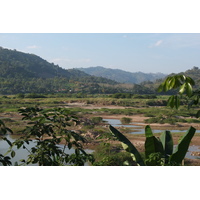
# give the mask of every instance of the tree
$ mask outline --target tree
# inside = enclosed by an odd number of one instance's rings
[[[191,78],[187,76],[183,75],[175,75],[173,76],[169,76],[158,88],[158,92],[162,92],[162,91],[166,92],[170,90],[178,89],[177,94],[175,95],[171,95],[168,100],[168,106],[170,106],[172,108],[176,107],[174,108],[178,109],[180,105],[180,100],[184,93],[186,96],[186,97],[191,99],[192,97],[196,96],[194,90],[193,92],[193,87],[195,84],[194,80]],[[193,102],[189,104],[191,105],[195,103],[195,104],[199,102],[199,98],[198,97],[196,102]]]
[[[15,157],[15,152],[12,147],[23,148],[29,152],[28,158],[25,160],[19,160],[25,165],[33,164],[37,164],[40,166],[48,166],[71,165],[83,165],[87,162],[93,162],[94,160],[92,155],[85,152],[82,144],[87,141],[79,134],[73,131],[67,129],[67,126],[70,126],[71,123],[78,123],[78,119],[70,114],[69,110],[65,109],[58,108],[52,109],[43,109],[36,107],[27,108],[21,109],[19,111],[23,117],[22,120],[27,120],[27,126],[22,132],[23,136],[11,143],[6,139],[10,147],[7,153],[11,152],[11,156]],[[74,153],[70,154],[65,151],[67,149],[71,149],[74,148]],[[29,148],[30,141],[35,144],[33,147]],[[60,142],[64,143],[63,147],[59,146]]]

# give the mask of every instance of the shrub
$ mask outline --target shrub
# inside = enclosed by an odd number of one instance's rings
[[[101,117],[93,117],[92,116],[91,121],[96,124],[103,122],[103,118]]]
[[[133,120],[130,118],[124,117],[120,119],[121,123],[124,124],[128,124]]]
[[[100,145],[95,148],[95,152],[93,153],[95,161],[93,164],[95,166],[124,166],[128,161],[130,164],[131,165],[135,165],[135,163],[132,159],[132,158],[128,152],[122,152],[120,147],[114,146],[113,146],[109,143],[100,143]]]
[[[30,94],[29,94],[25,97],[28,98],[46,98],[46,96],[40,94],[32,93]]]

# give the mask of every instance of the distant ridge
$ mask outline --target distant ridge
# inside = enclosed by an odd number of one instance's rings
[[[167,76],[166,74],[158,73],[152,73],[134,72],[128,72],[123,70],[117,69],[113,69],[107,68],[100,66],[95,66],[97,67],[79,68],[77,69],[80,70],[90,75],[94,75],[94,76],[107,78],[112,80],[117,81],[121,83],[130,83],[139,84],[142,82],[147,81],[151,81],[153,82],[158,79],[161,79]]]

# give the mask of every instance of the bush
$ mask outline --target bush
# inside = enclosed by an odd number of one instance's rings
[[[25,97],[28,98],[46,98],[46,96],[40,94],[32,93],[30,94],[29,94]]]
[[[130,118],[124,117],[120,119],[121,123],[124,124],[128,124],[133,120]]]
[[[98,124],[102,122],[103,122],[103,118],[101,117],[92,117],[91,120],[93,123]]]
[[[25,95],[21,93],[20,93],[16,95],[17,98],[21,98],[21,99],[25,97]]]
[[[135,162],[133,162],[132,158],[128,152],[121,152],[121,150],[119,147],[115,146],[113,146],[109,143],[100,143],[100,145],[96,147],[95,152],[93,153],[95,160],[96,161],[92,164],[95,166],[122,166],[126,165],[127,160],[131,165],[135,165]]]

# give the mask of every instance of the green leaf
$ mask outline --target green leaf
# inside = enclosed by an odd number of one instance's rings
[[[174,106],[174,97],[175,99],[174,95],[173,95],[169,97],[168,101],[167,106],[170,106],[172,109]]]
[[[200,116],[200,110],[198,110],[198,112],[196,114],[196,118],[199,118]]]
[[[180,87],[179,92],[181,94],[183,94],[185,90],[186,84],[185,83]]]
[[[190,85],[194,86],[195,85],[195,81],[190,77],[188,77],[190,76],[186,77],[186,83],[187,81]]]
[[[180,99],[178,95],[173,95],[169,97],[167,105],[168,106],[172,108],[174,108],[174,106],[177,110],[180,106]]]
[[[196,130],[195,128],[191,126],[177,146],[174,152],[170,157],[170,162],[174,162],[178,164],[182,164],[181,163],[185,156],[188,150],[189,146],[190,143],[194,135]]]
[[[146,158],[148,158],[150,154],[154,153],[159,152],[162,154],[163,154],[163,147],[161,142],[154,136],[153,135],[152,131],[149,125],[148,124],[145,128],[145,134],[146,138],[145,143],[145,152]]]
[[[153,135],[153,133],[150,126],[148,124],[145,128],[145,136],[148,137],[152,137]]]
[[[162,143],[165,154],[166,155],[172,155],[173,151],[173,141],[172,136],[170,131],[165,131],[161,134],[160,139],[161,143]]]
[[[159,92],[162,92],[164,89],[164,83],[163,83],[158,87],[157,91]]]
[[[176,109],[178,109],[180,105],[180,99],[178,95],[175,95],[174,98],[174,105]]]
[[[15,151],[11,151],[11,157],[13,158],[15,155]]]
[[[171,77],[170,81],[169,79],[169,83],[168,90],[169,90],[175,87],[176,83],[176,79],[173,77]]]
[[[72,147],[72,143],[70,141],[68,144],[68,149],[71,149]]]
[[[190,97],[193,93],[193,91],[192,87],[190,83],[186,83],[186,94]]]
[[[4,122],[1,120],[0,121],[0,125],[5,126]]]
[[[116,136],[119,141],[121,141],[124,146],[126,151],[132,154],[134,154],[135,158],[136,161],[139,165],[144,166],[145,164],[140,154],[133,144],[121,133],[116,129],[112,126],[110,124],[109,128],[112,133]]]
[[[8,139],[4,137],[3,140],[4,140],[10,145],[8,146],[12,146],[12,144]]]

